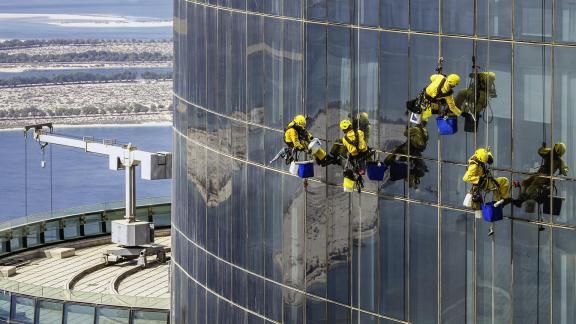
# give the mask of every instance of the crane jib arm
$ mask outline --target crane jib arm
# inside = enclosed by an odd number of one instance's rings
[[[41,130],[36,130],[33,135],[38,142],[83,149],[87,152],[108,156],[109,160],[109,168],[112,170],[118,170],[135,165],[139,165],[141,169],[141,178],[147,180],[171,179],[172,153],[168,152],[159,152],[155,153],[139,150],[129,145],[121,145],[96,142],[90,139],[83,139],[48,133]]]

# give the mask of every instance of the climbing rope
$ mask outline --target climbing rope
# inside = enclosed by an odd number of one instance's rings
[[[490,28],[491,30],[490,15],[490,4],[491,0],[488,0],[487,3],[487,40],[487,44],[486,67],[485,65],[486,71],[490,71],[490,53],[491,33]],[[489,147],[490,143],[489,130],[489,120],[486,118],[484,118],[485,124],[485,147]],[[489,87],[487,86],[485,90],[486,92],[486,102],[488,106],[490,98],[488,93]],[[478,82],[476,82],[475,86],[478,87]]]
[[[52,150],[53,152],[52,145],[51,144],[49,153],[50,165],[50,213],[52,217],[53,215],[53,165],[53,157]]]
[[[24,215],[27,216],[28,214],[28,168],[27,143],[27,133],[25,133],[24,140],[24,193],[25,211]]]

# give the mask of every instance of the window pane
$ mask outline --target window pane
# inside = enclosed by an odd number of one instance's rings
[[[406,29],[408,28],[409,10],[409,1],[385,0],[380,0],[380,26],[386,28],[393,28]]]
[[[555,38],[557,41],[566,42],[576,42],[576,6],[574,1],[570,1],[556,1],[555,16],[556,21],[555,22],[556,33]],[[564,67],[570,67],[569,65]]]
[[[341,283],[350,281],[349,264],[350,245],[349,238],[350,225],[349,220],[349,194],[342,192],[341,187],[327,186],[327,202],[328,206],[327,215],[327,220],[328,228],[327,239],[329,243],[327,247],[328,260],[327,283],[327,295],[328,299],[342,303],[349,304],[349,285]]]
[[[479,35],[500,38],[511,38],[512,30],[512,9],[513,1],[487,0],[485,1],[477,1],[477,32]]]
[[[352,296],[352,305],[372,312],[376,312],[379,291],[378,268],[379,261],[378,248],[379,245],[377,232],[378,216],[378,198],[373,195],[360,195],[354,192],[351,196],[352,205],[351,207],[352,233],[352,283],[351,288]]]
[[[565,324],[576,322],[576,310],[573,306],[576,302],[576,238],[573,231],[562,229],[554,229],[553,238],[554,243],[553,248],[553,289],[553,299],[552,304],[554,305],[552,323]]]
[[[302,23],[290,21],[284,21],[283,32],[282,57],[283,93],[282,95],[284,103],[281,109],[283,112],[283,122],[279,129],[283,129],[293,118],[295,115],[303,113],[302,100],[302,89],[303,77],[302,69],[303,65],[302,32]]]
[[[355,14],[354,21],[358,24],[363,25],[374,26],[378,26],[379,22],[379,4],[380,0],[356,0],[354,2],[356,7],[355,10]]]
[[[133,313],[133,324],[162,324],[167,323],[168,319],[168,313],[154,312],[142,311],[135,310]]]
[[[358,30],[353,33],[354,40],[355,56],[355,67],[353,85],[354,88],[353,115],[357,115],[361,113],[367,113],[371,124],[370,132],[365,132],[368,146],[374,148],[378,148],[378,129],[379,125],[374,122],[377,117],[378,102],[379,62],[379,35],[376,31]],[[370,188],[371,185],[375,185],[375,183],[367,183],[369,190],[375,190],[375,188]]]
[[[327,321],[327,309],[326,302],[311,297],[307,297],[306,302],[306,323],[316,324],[320,324],[331,323]]]
[[[285,121],[289,118],[293,118],[293,116],[284,118],[284,103],[283,99],[284,79],[283,58],[281,54],[283,49],[282,45],[283,37],[283,21],[278,19],[268,18],[264,18],[263,33],[264,46],[263,69],[264,73],[263,86],[264,120],[266,125],[274,128],[281,129],[285,126]]]
[[[438,37],[416,35],[410,38],[410,65],[410,98],[416,98],[419,94],[430,82],[430,76],[435,73],[435,69],[437,65],[439,52],[438,51]],[[438,133],[435,126],[435,114],[429,120],[429,136],[427,148],[422,155],[426,157],[437,159],[437,139]]]
[[[325,211],[328,207],[326,198],[327,194],[324,185],[316,183],[310,182],[306,193],[306,273],[307,291],[318,296],[325,297],[326,293],[327,249],[326,250],[327,240],[327,216]],[[309,302],[308,307],[318,308],[318,304]]]
[[[513,275],[514,281],[514,305],[513,322],[518,323],[523,323],[532,322],[541,323],[550,322],[549,316],[550,312],[550,228],[539,228],[539,226],[515,221],[514,226],[513,254],[514,266],[514,271]]]
[[[12,310],[11,319],[20,323],[34,323],[35,304],[33,299],[23,297],[13,296]]]
[[[98,308],[97,311],[96,324],[114,324],[118,323],[119,324],[123,323],[128,324],[130,316],[129,310],[125,309],[105,308]]]
[[[410,0],[410,25],[411,29],[422,31],[438,31],[439,2],[441,0]]]
[[[574,59],[576,54],[576,49],[568,47],[558,47],[553,50],[555,55],[554,62],[554,127],[553,132],[554,138],[554,142],[559,141],[567,143],[576,143],[576,130],[574,126],[574,114],[573,103],[576,102],[576,93],[574,89],[576,86],[576,67]],[[568,165],[572,166],[576,165],[576,149],[568,149],[563,158]],[[570,170],[569,174],[573,175],[575,170]]]
[[[491,224],[478,219],[476,221],[476,235],[477,239],[476,248],[476,310],[478,322],[492,322],[496,323],[503,322],[509,322],[512,310],[512,289],[511,285],[512,281],[511,252],[511,221],[507,220],[501,221],[495,224],[494,233],[494,240],[485,239],[488,235]],[[494,314],[495,318],[491,315]]]
[[[326,16],[327,9],[327,5],[326,0],[306,0],[306,15],[308,19],[325,20]]]
[[[461,34],[472,35],[474,30],[474,18],[475,0],[442,0],[442,32],[449,34]]]
[[[512,161],[512,149],[510,145],[512,134],[512,45],[505,43],[477,41],[476,58],[479,68],[479,72],[495,72],[495,83],[496,97],[492,98],[487,98],[487,106],[482,112],[478,124],[476,142],[478,146],[485,145],[489,145],[494,156],[494,166],[498,168],[507,169],[511,167]],[[488,128],[488,143],[486,143],[486,131]],[[481,97],[478,101],[480,106]],[[469,83],[473,80],[469,78]],[[514,149],[519,150],[516,146]]]
[[[524,45],[516,44],[515,49],[515,72],[514,79],[515,83],[514,96],[514,170],[530,171],[542,160],[536,152],[543,142],[550,142],[551,88],[551,52],[549,47],[534,45]]]
[[[333,22],[348,23],[352,21],[351,17],[353,12],[353,7],[352,0],[327,0],[327,20]]]
[[[443,69],[443,73],[447,75],[452,74],[458,74],[461,79],[460,84],[454,88],[454,97],[455,99],[458,92],[468,87],[470,83],[468,76],[471,70],[474,45],[473,41],[453,38],[446,38],[442,40],[442,54],[444,58]],[[443,160],[453,161],[462,163],[466,163],[471,152],[464,149],[455,150],[454,147],[464,148],[473,147],[474,139],[474,133],[463,132],[462,122],[464,118],[458,118],[459,126],[459,132],[452,136],[440,136],[441,142],[441,156]],[[437,129],[434,118],[438,116],[434,115],[429,119],[428,127],[431,133],[437,133],[437,130],[433,130],[432,127]],[[432,146],[437,143],[429,142]]]
[[[298,17],[298,18],[302,16],[302,6],[303,0],[291,1],[293,0],[284,0],[283,3],[283,15],[286,16],[294,17]]]
[[[437,209],[422,205],[410,204],[409,217],[410,221],[409,238],[409,258],[410,314],[410,320],[416,323],[422,322],[427,323],[432,321],[437,318],[438,274],[437,228],[438,224],[437,219]]]
[[[398,146],[407,141],[407,139],[404,135],[404,131],[407,125],[405,103],[409,97],[409,79],[408,36],[401,34],[391,33],[381,32],[380,49],[380,57],[379,104],[378,119],[379,129],[374,131],[378,136],[378,148],[386,152],[391,152]],[[388,181],[379,189],[384,193],[388,195],[405,196],[405,181]],[[395,76],[393,81],[389,76]]]
[[[44,301],[38,301],[38,313],[39,311],[38,317],[39,323],[61,323],[63,315],[63,304],[59,303]]]
[[[78,305],[66,304],[65,307],[65,322],[70,323],[92,323],[94,320],[94,314],[95,310],[94,307]]]
[[[11,303],[11,299],[10,295],[4,292],[3,292],[1,293],[0,294],[0,319],[9,319],[10,313]]]
[[[379,313],[388,316],[400,319],[405,319],[405,290],[407,277],[405,240],[406,226],[406,203],[401,201],[379,198],[379,208],[380,262],[380,306]]]
[[[442,230],[441,234],[442,258],[441,271],[442,279],[442,323],[454,323],[452,324],[466,323],[467,275],[473,272],[468,267],[467,256],[470,252],[467,247],[467,224],[469,219],[473,221],[473,215],[466,213],[442,210]]]
[[[515,0],[515,38],[524,40],[547,41],[551,40],[552,26],[552,7],[553,1],[547,0]]]

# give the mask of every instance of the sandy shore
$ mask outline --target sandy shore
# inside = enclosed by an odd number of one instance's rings
[[[172,126],[172,113],[167,111],[165,112],[152,113],[132,114],[102,115],[80,116],[29,118],[24,118],[5,120],[0,120],[0,130],[19,130],[28,125],[50,122],[59,127],[98,127],[141,126]]]

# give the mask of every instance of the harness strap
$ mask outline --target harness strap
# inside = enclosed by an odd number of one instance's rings
[[[293,129],[297,132],[298,138],[299,140],[303,141],[307,140],[307,135],[305,131],[302,127],[296,125],[292,125],[287,127],[284,129],[285,134],[289,129]],[[285,143],[288,144],[286,141],[285,139]]]
[[[358,152],[359,150],[360,152],[359,147],[359,139],[358,135],[357,130],[354,130],[355,140],[353,141],[347,136],[349,135],[344,136],[344,138],[349,144],[354,146]]]

